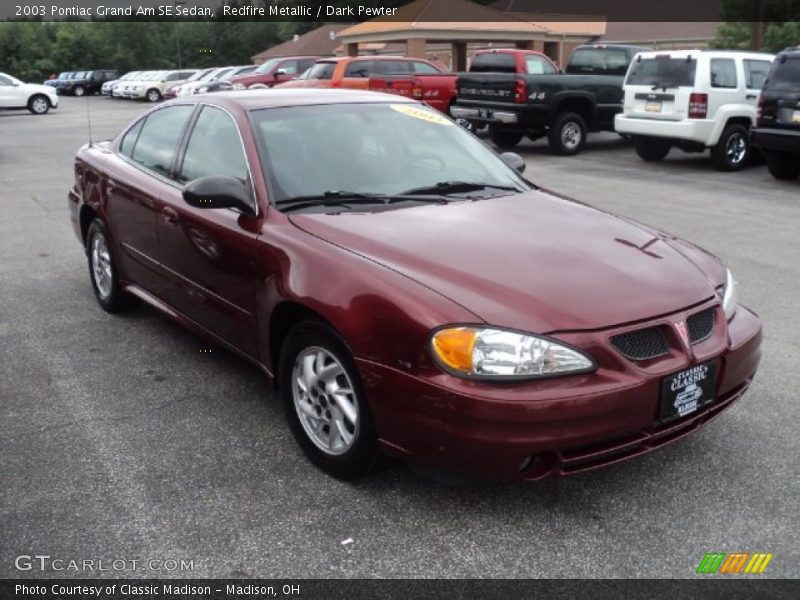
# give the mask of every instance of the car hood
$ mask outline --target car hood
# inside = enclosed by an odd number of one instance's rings
[[[706,254],[702,260],[690,260],[690,244],[680,249],[673,237],[579,203],[534,190],[524,194],[444,205],[425,205],[373,213],[293,214],[289,217],[296,226],[317,237],[364,256],[425,285],[466,308],[486,323],[540,333],[598,329],[664,315],[707,300],[716,293],[711,274],[704,271],[717,262]]]
[[[51,95],[55,94],[55,90],[53,86],[48,86],[40,84],[28,84],[24,84],[25,92],[29,94],[34,93],[42,93],[46,94]]]

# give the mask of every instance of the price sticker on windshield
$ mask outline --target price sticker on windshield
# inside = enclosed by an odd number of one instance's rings
[[[441,125],[451,125],[454,123],[438,113],[424,109],[419,108],[412,105],[392,104],[391,108],[400,113],[425,121]]]

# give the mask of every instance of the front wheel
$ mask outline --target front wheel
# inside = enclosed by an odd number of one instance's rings
[[[634,148],[638,156],[643,160],[647,162],[656,162],[665,158],[671,149],[670,143],[664,140],[655,138],[644,138],[638,137],[634,139]]]
[[[101,307],[108,312],[112,313],[119,312],[131,307],[134,303],[133,297],[123,292],[119,284],[116,265],[107,231],[101,219],[95,218],[89,226],[86,239],[86,247],[91,281],[96,298]]]
[[[493,125],[490,125],[488,131],[490,140],[498,147],[504,149],[512,149],[518,145],[524,135],[523,132],[503,129]]]
[[[376,458],[376,438],[369,411],[352,356],[342,341],[325,325],[311,320],[295,326],[288,335],[281,351],[279,385],[286,415],[291,431],[307,457],[322,470],[335,477],[346,480],[354,479],[366,472]]]
[[[147,90],[146,97],[147,101],[152,103],[157,102],[161,100],[162,96],[158,89],[153,89]]]
[[[79,97],[81,97],[85,95],[86,91],[84,87],[79,85],[74,88],[73,92],[74,96]]]
[[[747,163],[750,154],[749,149],[748,128],[740,124],[732,124],[725,128],[718,142],[711,150],[711,154],[712,160],[717,169],[724,171],[737,171],[742,169]]]
[[[41,115],[45,114],[49,111],[50,107],[50,102],[46,96],[42,95],[35,95],[29,99],[27,107],[30,112],[36,115]]]
[[[566,112],[558,114],[549,129],[548,136],[549,146],[554,153],[558,155],[567,156],[578,154],[583,148],[586,142],[587,128],[585,121],[579,114],[575,113]]]
[[[793,154],[769,151],[771,152],[765,152],[766,156],[768,170],[775,179],[784,180],[796,179],[800,174],[800,156]]]

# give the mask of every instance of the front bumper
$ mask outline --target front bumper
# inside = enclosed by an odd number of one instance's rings
[[[696,142],[705,145],[712,145],[716,142],[711,139],[715,123],[711,120],[703,119],[697,119],[674,121],[632,117],[621,114],[615,115],[614,127],[616,132],[626,134]]]
[[[599,366],[597,372],[517,384],[486,384],[432,372],[417,375],[359,359],[358,364],[383,451],[421,464],[460,471],[495,480],[527,480],[575,474],[648,453],[701,427],[743,395],[753,378],[760,360],[761,322],[758,316],[741,306],[728,326],[723,326],[725,316],[714,334],[680,357],[678,352],[654,364],[639,365],[621,357],[606,341],[615,331],[558,335],[560,339],[591,351]],[[718,364],[715,399],[689,415],[665,424],[657,423],[661,379],[693,365],[712,361]],[[687,312],[668,316],[669,323],[686,317]]]

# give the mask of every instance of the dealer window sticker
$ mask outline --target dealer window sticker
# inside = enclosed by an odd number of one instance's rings
[[[418,108],[414,106],[399,104],[391,104],[391,108],[400,113],[425,121],[441,125],[452,125],[453,122],[441,115],[429,110]]]

